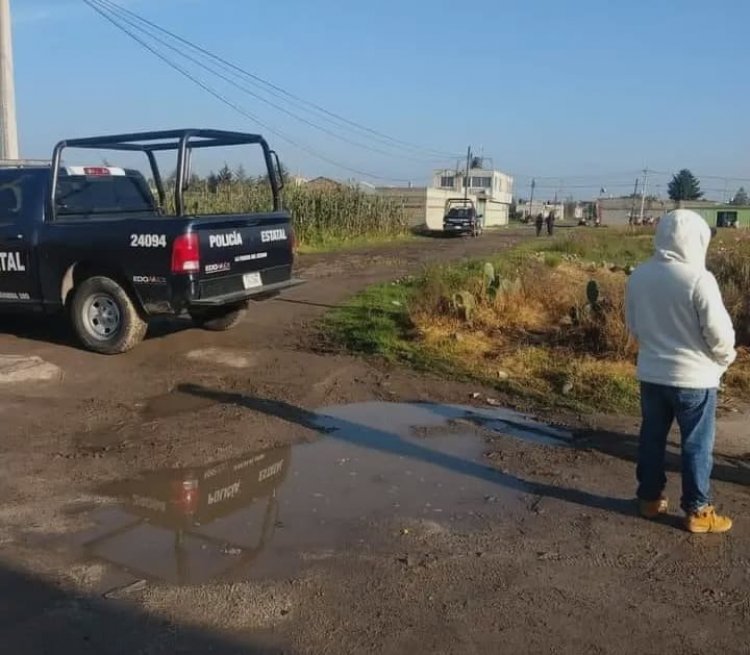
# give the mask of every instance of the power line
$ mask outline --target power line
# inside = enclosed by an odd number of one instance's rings
[[[96,4],[96,0],[83,0],[83,2],[99,14],[106,20],[122,31],[169,66],[197,85],[224,104],[240,114],[256,123],[264,129],[282,139],[291,145],[329,164],[352,173],[373,179],[387,181],[409,182],[410,180],[379,175],[348,166],[332,159],[316,151],[310,147],[293,139],[278,129],[262,121],[259,117],[233,102],[175,62],[145,41],[126,27],[120,24]]]
[[[395,154],[349,138],[316,123],[264,97],[221,72],[214,67],[210,66],[161,38],[140,27],[138,23],[121,14],[118,9],[109,8],[109,4],[117,8],[119,6],[106,0],[92,0],[98,5],[105,7],[121,20],[127,23],[136,30],[146,34],[165,47],[225,81],[236,88],[304,124],[351,145],[389,157],[399,157],[413,161],[425,163],[429,162],[434,163],[435,159],[419,158],[412,155]]]
[[[282,97],[291,104],[298,107],[306,107],[325,117],[331,122],[336,121],[339,127],[343,124],[366,134],[387,145],[396,146],[419,152],[428,153],[432,157],[455,159],[456,154],[423,147],[407,141],[393,137],[355,121],[348,119],[313,102],[300,97],[265,79],[237,65],[140,15],[110,0],[96,0],[98,4],[105,5],[111,11],[117,11],[121,15],[125,14],[137,21],[163,34],[197,52],[219,63],[225,70],[229,69],[251,81],[255,84],[262,85],[267,93],[277,98]]]

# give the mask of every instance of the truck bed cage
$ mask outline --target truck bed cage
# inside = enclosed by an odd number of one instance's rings
[[[227,131],[206,129],[180,129],[176,130],[145,132],[66,140],[59,143],[58,147],[64,148],[69,147],[89,149],[103,149],[146,152],[177,150],[190,140],[189,148],[198,148],[258,144],[266,143],[261,135]]]
[[[208,129],[178,129],[174,130],[155,131],[73,139],[61,141],[55,146],[52,159],[51,210],[53,217],[55,212],[55,196],[62,152],[66,148],[111,150],[116,151],[143,152],[148,159],[161,204],[165,203],[165,192],[162,178],[154,153],[166,151],[178,151],[175,190],[175,207],[178,216],[183,216],[185,211],[183,194],[190,161],[190,152],[195,149],[244,145],[258,145],[262,147],[274,198],[274,212],[280,209],[279,191],[281,187],[280,182],[278,156],[269,147],[265,139],[261,135],[247,133]]]

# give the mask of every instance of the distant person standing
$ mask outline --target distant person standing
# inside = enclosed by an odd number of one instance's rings
[[[536,217],[535,223],[536,229],[536,235],[537,237],[541,236],[544,224],[544,213],[539,213]]]
[[[555,211],[550,211],[546,219],[546,224],[548,237],[553,235],[555,218]]]
[[[665,456],[668,435],[675,419],[681,432],[682,467],[682,491],[681,506],[686,515],[684,521],[686,529],[693,533],[727,532],[732,526],[732,519],[717,514],[710,499],[710,481],[716,422],[717,393],[722,376],[735,359],[735,333],[715,277],[706,269],[705,262],[711,231],[705,220],[693,211],[679,209],[668,213],[659,220],[655,238],[655,253],[652,259],[638,267],[629,280],[626,299],[627,325],[639,344],[637,376],[640,382],[642,419],[637,466],[638,496],[641,515],[651,519],[667,512]]]

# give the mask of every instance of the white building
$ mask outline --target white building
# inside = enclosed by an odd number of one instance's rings
[[[513,177],[496,170],[473,168],[468,173],[468,198],[474,202],[479,215],[482,215],[485,227],[496,227],[508,224],[513,192]],[[442,230],[444,212],[447,199],[464,197],[466,172],[449,169],[434,171],[431,187],[427,187],[426,220],[427,227],[432,230]]]
[[[414,226],[425,225],[429,230],[442,231],[446,204],[449,199],[464,198],[464,172],[449,169],[434,171],[431,187],[378,187],[377,193],[400,204],[405,211],[410,225]],[[513,189],[513,178],[499,171],[483,169],[471,169],[469,177],[468,198],[473,201],[477,209],[477,213],[483,215],[485,228],[508,225]]]

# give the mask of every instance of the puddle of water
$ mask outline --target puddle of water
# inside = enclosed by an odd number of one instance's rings
[[[215,580],[281,573],[288,575],[289,570],[317,553],[340,549],[372,536],[372,527],[396,518],[423,519],[445,523],[470,519],[478,511],[486,512],[488,497],[504,511],[523,501],[523,495],[531,490],[521,481],[482,464],[485,441],[478,428],[487,428],[526,438],[563,442],[567,435],[510,412],[430,404],[366,403],[321,409],[312,420],[326,436],[314,443],[276,448],[198,467],[147,472],[135,480],[110,483],[98,491],[117,500],[119,504],[98,509],[88,514],[96,527],[74,537],[71,543],[86,558],[107,562],[134,575],[175,584],[200,584]],[[438,429],[460,420],[464,431],[440,434]],[[437,430],[430,438],[414,437],[415,430]]]

